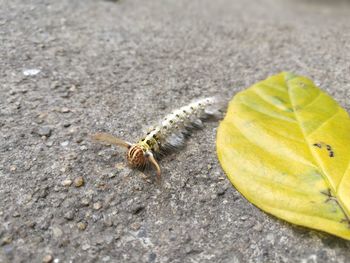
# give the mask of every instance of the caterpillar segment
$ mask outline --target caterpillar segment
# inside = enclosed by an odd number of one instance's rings
[[[140,140],[138,142],[133,144],[113,136],[113,135],[106,133],[97,133],[92,135],[92,139],[99,142],[116,145],[127,149],[127,160],[130,167],[144,169],[147,165],[152,165],[156,171],[157,181],[160,182],[161,178],[161,170],[157,160],[170,151],[177,150],[184,146],[185,140],[192,132],[194,129],[198,129],[203,127],[202,121],[212,117],[216,119],[221,117],[221,110],[223,105],[222,100],[215,97],[211,97],[195,101],[186,106],[180,108],[167,115],[159,124],[152,129]]]

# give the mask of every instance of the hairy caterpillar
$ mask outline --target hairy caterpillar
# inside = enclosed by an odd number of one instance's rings
[[[152,129],[140,140],[137,143],[133,144],[115,137],[113,135],[105,133],[97,133],[91,136],[94,140],[127,148],[127,161],[131,167],[140,168],[145,168],[148,164],[152,164],[156,170],[157,174],[157,180],[160,181],[161,177],[161,169],[156,159],[167,153],[168,151],[177,149],[183,146],[186,138],[190,135],[192,130],[196,128],[203,128],[202,120],[208,119],[208,117],[213,117],[217,118],[221,115],[220,111],[222,107],[222,101],[215,97],[211,97],[197,100],[188,105],[175,110],[164,118],[157,126]]]

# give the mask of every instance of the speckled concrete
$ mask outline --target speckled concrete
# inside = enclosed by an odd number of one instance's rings
[[[215,153],[215,133],[218,122],[209,122],[204,130],[194,133],[183,151],[168,156],[161,161],[164,177],[162,188],[141,178],[140,173],[125,166],[125,154],[122,150],[95,144],[89,140],[88,134],[98,131],[106,131],[131,141],[136,140],[147,128],[173,109],[199,97],[221,94],[229,100],[236,92],[270,75],[286,70],[309,76],[339,101],[346,109],[350,111],[350,15],[350,1],[232,0],[157,0],[85,1],[0,0],[0,224],[0,262],[147,262],[350,262],[349,242],[326,234],[290,225],[264,213],[245,200],[231,185],[220,168]]]

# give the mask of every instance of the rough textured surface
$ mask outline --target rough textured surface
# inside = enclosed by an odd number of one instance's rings
[[[147,127],[178,106],[183,105],[195,98],[221,93],[229,98],[238,91],[267,76],[286,69],[311,77],[340,102],[346,109],[350,110],[350,78],[349,74],[350,48],[350,3],[346,1],[309,1],[275,0],[251,1],[240,0],[150,1],[133,0],[109,1],[82,1],[0,0],[0,90],[0,262],[166,262],[346,262],[350,255],[348,242],[326,234],[292,226],[262,212],[246,201],[229,183],[218,164],[215,152],[215,131],[218,123],[211,123],[191,137],[185,150],[167,157],[161,161],[164,177],[163,189],[143,180],[138,172],[125,167],[124,154],[121,150],[91,143],[87,134],[97,131],[107,131],[131,141],[139,138]]]

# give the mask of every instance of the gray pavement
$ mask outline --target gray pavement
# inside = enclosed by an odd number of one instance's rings
[[[350,262],[349,242],[326,234],[291,225],[264,213],[245,200],[230,184],[220,167],[215,154],[215,134],[218,123],[211,122],[191,137],[185,149],[160,161],[164,177],[163,187],[144,181],[140,172],[129,169],[125,164],[125,154],[122,150],[92,143],[87,136],[95,131],[106,131],[131,141],[136,140],[166,113],[196,98],[220,94],[229,99],[237,92],[259,80],[283,70],[308,75],[350,111],[350,15],[350,1],[236,0],[176,0],[122,0],[118,1],[68,0],[54,1],[32,0],[0,1],[0,262],[259,262]]]

